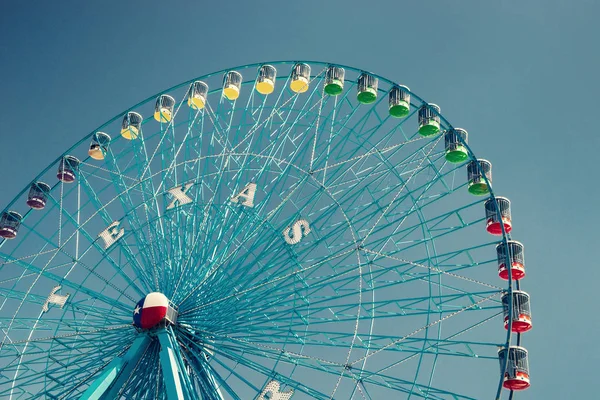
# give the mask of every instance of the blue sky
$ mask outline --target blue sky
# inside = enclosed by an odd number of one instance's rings
[[[594,251],[599,236],[596,229],[600,222],[596,198],[600,195],[594,169],[600,142],[596,127],[599,59],[598,51],[600,3],[591,0],[469,1],[303,1],[299,2],[251,1],[206,2],[108,1],[1,2],[0,9],[0,164],[0,209],[62,152],[99,125],[143,99],[192,77],[233,66],[271,60],[321,60],[356,66],[404,84],[429,101],[439,104],[450,123],[469,130],[470,144],[478,156],[493,160],[495,192],[513,200],[514,236],[526,244],[528,275],[522,287],[532,295],[534,329],[523,338],[531,359],[532,388],[521,399],[595,398],[593,380],[600,358],[594,339],[600,331],[596,294],[600,274]]]

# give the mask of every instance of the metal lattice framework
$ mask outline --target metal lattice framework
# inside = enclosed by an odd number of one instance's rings
[[[508,347],[512,338],[502,327],[502,294],[512,292],[512,278],[504,282],[497,277],[496,245],[511,239],[506,232],[496,238],[485,232],[484,198],[468,193],[466,163],[475,158],[466,144],[468,160],[451,164],[445,157],[444,134],[454,128],[441,116],[440,135],[423,136],[418,133],[418,110],[427,103],[410,91],[410,113],[403,119],[389,115],[388,94],[396,84],[377,76],[376,100],[368,105],[357,101],[357,84],[362,71],[344,66],[343,92],[334,97],[324,90],[329,64],[312,63],[306,88],[291,90],[293,62],[272,63],[277,72],[272,94],[264,95],[254,89],[262,64],[234,68],[241,76],[239,97],[232,102],[223,96],[223,71],[195,79],[161,93],[175,99],[171,112],[154,119],[156,95],[127,110],[143,116],[138,130],[123,131],[123,113],[101,126],[63,154],[34,180],[50,185],[43,210],[28,209],[29,186],[5,208],[23,214],[15,240],[0,239],[0,398],[121,399],[384,399],[389,398],[468,399],[500,397],[502,382],[498,369],[498,347]],[[132,312],[137,301],[153,291],[166,294],[178,319],[147,330],[132,325]],[[207,84],[206,97],[189,107],[188,97],[197,80]],[[101,157],[87,157],[92,138]],[[113,136],[111,141],[98,140],[98,131]],[[80,163],[63,161],[66,154],[79,158]],[[65,165],[74,182],[64,177]],[[135,126],[133,113],[125,123]],[[62,181],[55,178],[60,164]]]

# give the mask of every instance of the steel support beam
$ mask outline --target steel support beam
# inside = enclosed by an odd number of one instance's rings
[[[168,400],[198,400],[194,393],[195,393],[179,351],[179,347],[169,328],[165,328],[157,333],[160,345],[160,361],[167,393]]]
[[[138,361],[144,353],[151,340],[149,336],[145,334],[140,334],[134,341],[132,345],[124,355],[116,358],[104,368],[101,374],[84,393],[79,400],[113,400],[118,398],[118,393],[121,388],[136,366]]]

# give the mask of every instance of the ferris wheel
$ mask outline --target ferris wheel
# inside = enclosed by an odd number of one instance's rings
[[[530,385],[527,349],[521,346],[521,335],[532,327],[529,295],[519,287],[526,273],[523,244],[512,239],[511,202],[492,193],[492,163],[471,153],[466,130],[454,127],[441,116],[439,106],[424,101],[408,88],[360,69],[317,62],[279,62],[243,66],[199,77],[143,101],[99,127],[61,155],[5,207],[0,219],[0,397],[10,399],[200,399],[204,400],[399,399],[472,399],[509,397]]]

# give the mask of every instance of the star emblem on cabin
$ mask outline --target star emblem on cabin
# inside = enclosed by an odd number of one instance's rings
[[[139,314],[141,309],[138,304],[134,310],[134,315]]]

